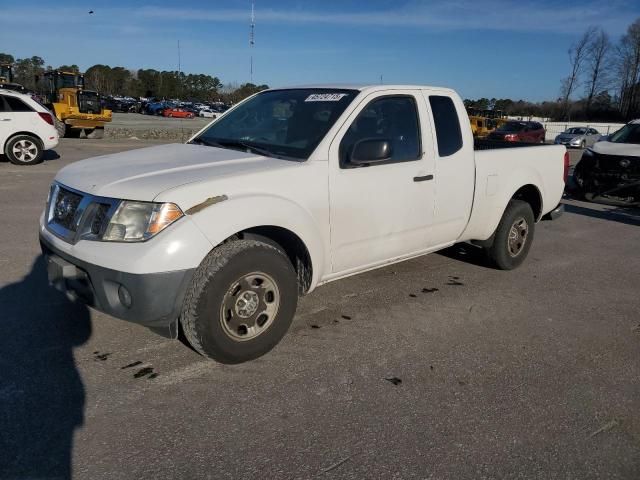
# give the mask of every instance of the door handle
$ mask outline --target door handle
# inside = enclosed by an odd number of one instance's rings
[[[0,119],[0,121],[11,121],[11,119]]]
[[[419,182],[433,180],[434,176],[432,175],[426,175],[424,176],[417,176],[413,178],[414,183],[415,182]]]

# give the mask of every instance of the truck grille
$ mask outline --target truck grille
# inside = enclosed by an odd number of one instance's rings
[[[61,187],[58,191],[57,197],[53,200],[54,202],[52,213],[52,223],[59,225],[68,230],[75,232],[77,227],[77,223],[75,219],[78,208],[83,197],[76,193]]]
[[[121,202],[117,199],[97,196],[77,191],[54,182],[51,189],[50,199],[47,208],[46,228],[64,241],[74,244],[81,239],[99,239],[104,233],[111,219]]]

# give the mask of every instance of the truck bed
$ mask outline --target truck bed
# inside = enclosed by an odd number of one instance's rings
[[[546,144],[537,143],[515,142],[502,141],[498,140],[478,139],[474,139],[474,150],[488,150],[509,148],[526,147],[539,146],[543,146]]]
[[[539,192],[541,203],[540,216],[554,209],[560,201],[564,187],[564,155],[567,149],[561,145],[552,145],[480,140],[476,140],[474,146],[475,152],[475,164],[476,170],[474,198],[470,219],[462,239],[483,240],[489,238],[495,229],[503,211],[509,200],[520,187],[530,184]]]

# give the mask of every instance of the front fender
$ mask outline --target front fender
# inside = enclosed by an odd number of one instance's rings
[[[310,291],[314,288],[327,270],[325,249],[322,232],[312,214],[302,206],[288,199],[274,195],[261,194],[232,195],[227,199],[211,205],[189,216],[204,235],[214,245],[218,245],[236,233],[252,228],[266,226],[273,226],[286,229],[297,235],[304,243],[309,253],[312,264],[312,279]]]

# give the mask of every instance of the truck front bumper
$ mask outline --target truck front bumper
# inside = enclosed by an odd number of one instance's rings
[[[40,240],[42,251],[46,261],[49,283],[73,300],[80,300],[99,311],[120,319],[151,327],[166,327],[174,323],[179,317],[185,294],[195,269],[191,269],[156,273],[134,274],[110,269],[77,259],[57,249],[41,235]]]

